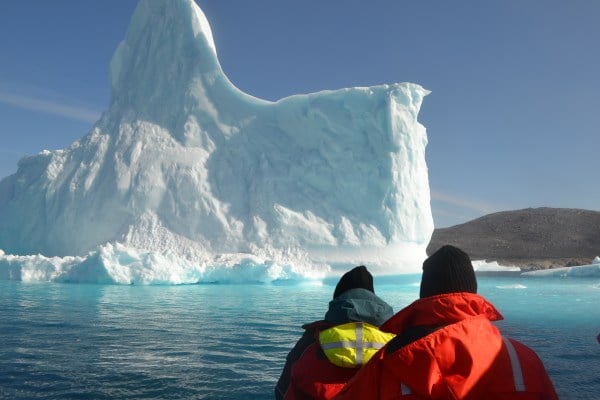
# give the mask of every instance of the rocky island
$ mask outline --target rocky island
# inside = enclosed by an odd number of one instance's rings
[[[433,253],[436,249],[445,244],[455,245],[465,250],[473,260],[497,261],[500,265],[517,266],[524,271],[590,264],[594,258],[600,254],[600,212],[589,210],[545,207],[499,212],[486,215],[466,223],[446,228],[435,229],[427,249],[428,254]]]

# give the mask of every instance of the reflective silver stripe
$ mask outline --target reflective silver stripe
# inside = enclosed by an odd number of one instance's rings
[[[515,391],[525,391],[526,389],[520,361],[516,350],[513,345],[508,338],[503,336],[502,338],[505,345],[508,351],[509,356],[511,363],[513,374],[513,378],[515,386]]]
[[[356,343],[356,364],[358,365],[362,365],[363,359],[363,351],[364,347],[363,340],[363,336],[362,323],[358,323],[357,322],[355,331]]]
[[[362,346],[357,345],[357,341],[350,341],[344,340],[346,341],[342,341],[326,343],[321,344],[322,350],[328,350],[336,348],[352,348],[373,349],[380,349],[385,345],[381,343],[371,342],[366,342],[362,343]]]
[[[403,383],[401,383],[401,393],[399,393],[403,395],[412,394],[412,392],[410,388]]]

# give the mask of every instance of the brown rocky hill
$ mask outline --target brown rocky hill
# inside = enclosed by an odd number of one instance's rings
[[[435,230],[427,250],[428,255],[444,244],[452,244],[464,250],[470,255],[472,260],[498,261],[502,265],[516,265],[525,270],[587,264],[591,263],[594,257],[600,255],[600,212],[587,210],[558,208],[530,208],[521,210],[493,213],[460,225]]]

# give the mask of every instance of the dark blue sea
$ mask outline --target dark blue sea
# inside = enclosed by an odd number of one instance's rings
[[[154,286],[41,283],[26,283],[18,281],[0,281],[0,399],[270,399],[286,355],[301,333],[300,324],[322,318],[336,282],[280,284],[211,284]],[[562,399],[600,399],[600,345],[595,338],[600,332],[600,279],[596,277],[585,278],[535,277],[479,277],[479,292],[493,302],[506,318],[497,324],[505,335],[519,339],[537,351],[544,363]],[[419,275],[375,278],[377,293],[398,310],[418,298]]]

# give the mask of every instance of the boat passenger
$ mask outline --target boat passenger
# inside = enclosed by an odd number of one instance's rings
[[[533,350],[516,340],[503,336],[493,322],[504,318],[489,301],[477,294],[477,282],[471,261],[466,253],[455,247],[446,245],[441,248],[424,261],[420,290],[420,298],[399,312],[381,326],[381,330],[396,334],[394,338],[361,369],[336,396],[334,400],[369,399],[470,399],[528,399],[557,400],[558,396],[542,362]]]
[[[365,266],[357,266],[343,275],[336,286],[333,296],[323,320],[304,325],[304,334],[289,353],[283,371],[275,388],[275,396],[276,400],[321,399],[331,399],[374,353],[385,345],[394,335],[381,332],[377,327],[394,314],[392,307],[374,293],[373,278]]]

